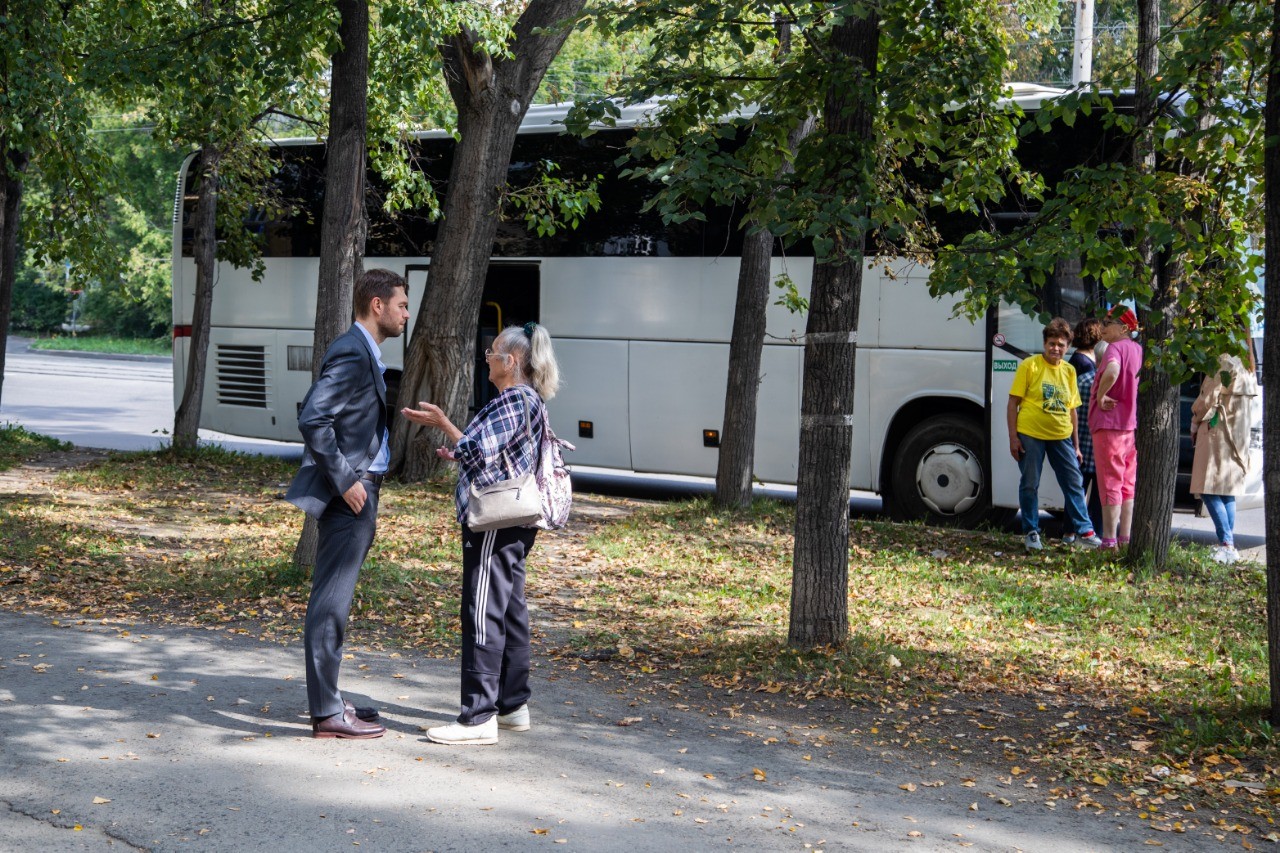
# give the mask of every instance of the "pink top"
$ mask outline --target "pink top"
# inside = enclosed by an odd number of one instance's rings
[[[1088,416],[1088,424],[1091,432],[1103,429],[1136,431],[1137,423],[1137,412],[1138,372],[1142,364],[1143,349],[1136,341],[1125,338],[1109,344],[1098,363],[1094,390],[1090,400]],[[1117,401],[1116,406],[1109,411],[1102,411],[1097,404],[1101,396],[1098,392],[1106,367],[1116,361],[1120,367],[1119,377],[1105,395]]]

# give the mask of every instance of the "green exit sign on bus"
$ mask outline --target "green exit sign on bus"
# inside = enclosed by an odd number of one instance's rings
[[[993,362],[993,372],[1016,372],[1018,364],[1017,360],[1000,359]]]

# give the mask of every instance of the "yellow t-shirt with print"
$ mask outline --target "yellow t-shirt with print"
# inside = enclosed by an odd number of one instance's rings
[[[1026,359],[1018,366],[1009,395],[1022,398],[1017,419],[1017,432],[1043,440],[1058,440],[1071,437],[1072,432],[1070,412],[1081,405],[1074,367],[1065,360],[1051,366],[1041,354]]]

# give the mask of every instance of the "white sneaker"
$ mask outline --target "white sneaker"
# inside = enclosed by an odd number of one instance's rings
[[[498,739],[498,721],[496,715],[482,723],[470,725],[466,725],[456,722],[443,726],[431,728],[427,732],[428,739],[434,743],[461,745],[487,745],[496,744]]]
[[[1042,545],[1040,535],[1038,531],[1029,531],[1024,537],[1024,546],[1027,551],[1035,551],[1042,550]]]
[[[1239,553],[1233,546],[1225,545],[1219,545],[1214,548],[1211,554],[1211,558],[1216,562],[1225,565],[1233,565],[1239,558]]]
[[[530,730],[530,716],[527,702],[508,714],[500,714],[496,716],[498,728],[513,731],[521,732]]]

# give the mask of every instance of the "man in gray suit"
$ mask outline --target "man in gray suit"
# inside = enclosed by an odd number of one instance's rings
[[[360,569],[375,536],[379,490],[389,462],[386,391],[379,344],[403,333],[409,316],[406,279],[387,269],[370,269],[355,282],[353,303],[357,321],[326,352],[320,373],[305,398],[298,418],[305,445],[303,462],[285,497],[319,522],[316,560],[304,628],[307,688],[314,737],[326,738],[376,738],[385,732],[375,708],[356,708],[342,697],[337,685],[345,630]]]

